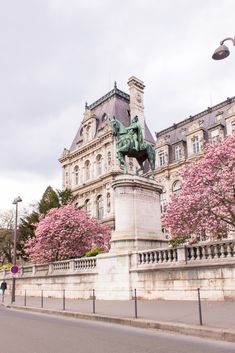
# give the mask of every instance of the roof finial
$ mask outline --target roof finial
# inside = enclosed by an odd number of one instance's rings
[[[114,84],[114,89],[117,89],[117,83],[115,79]]]
[[[85,109],[88,109],[88,104],[86,100],[85,105]]]

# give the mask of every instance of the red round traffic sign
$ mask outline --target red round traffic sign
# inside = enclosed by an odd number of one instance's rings
[[[12,266],[10,270],[12,271],[10,272],[14,274],[18,273],[19,269],[20,268],[16,265]]]

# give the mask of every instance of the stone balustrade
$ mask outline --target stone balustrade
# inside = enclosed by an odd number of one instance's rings
[[[235,240],[230,240],[218,241],[211,243],[201,243],[186,247],[186,261],[189,262],[211,260],[219,260],[233,258],[235,259]]]
[[[141,251],[137,252],[137,267],[152,265],[170,264],[195,263],[195,264],[199,261],[206,261],[208,260],[221,261],[224,259],[235,259],[235,239],[227,239],[229,240],[224,240],[212,242],[204,242],[193,245],[189,245],[182,247],[174,248],[160,248],[156,250],[149,250]]]
[[[83,258],[61,261],[55,262],[47,264],[41,264],[21,266],[19,274],[17,275],[18,277],[37,276],[43,276],[56,274],[63,273],[67,273],[91,271],[95,269],[97,264],[97,259],[94,257],[87,258]],[[0,272],[0,278],[12,277],[10,270],[4,270]]]
[[[164,249],[141,251],[137,253],[137,266],[144,265],[159,264],[177,262],[178,260],[177,249],[168,248],[164,248]]]

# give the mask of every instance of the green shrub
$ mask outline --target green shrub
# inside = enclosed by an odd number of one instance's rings
[[[94,248],[96,249],[92,249],[88,251],[84,254],[84,257],[90,257],[98,255],[101,251],[101,249],[99,248]]]

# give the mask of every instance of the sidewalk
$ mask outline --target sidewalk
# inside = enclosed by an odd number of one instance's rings
[[[181,301],[145,300],[137,300],[137,320],[135,317],[135,300],[124,301],[95,300],[95,315],[93,312],[93,300],[66,299],[64,304],[62,299],[48,298],[43,298],[43,309],[40,297],[27,297],[25,307],[25,298],[17,296],[14,305],[10,305],[10,297],[6,294],[4,304],[9,307],[26,310],[31,310],[53,314],[60,314],[86,319],[100,320],[130,325],[174,331],[186,334],[231,341],[235,342],[235,302],[228,301],[226,302],[205,301],[201,302],[202,312],[202,326],[200,325],[198,303],[197,301]]]

